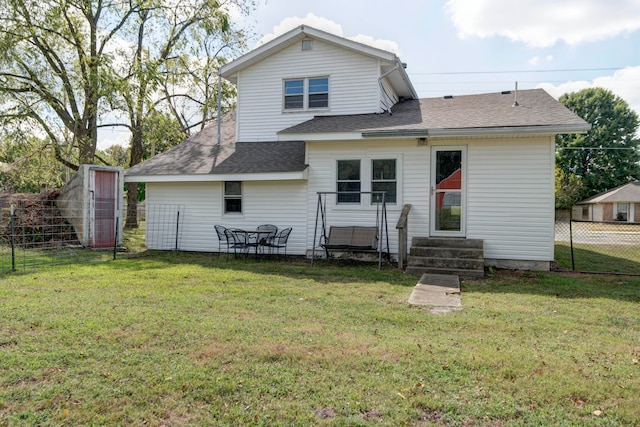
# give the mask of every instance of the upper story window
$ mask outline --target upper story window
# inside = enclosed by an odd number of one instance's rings
[[[328,108],[329,104],[329,90],[328,77],[320,77],[316,78],[290,79],[284,81],[284,111],[315,109],[324,108]]]

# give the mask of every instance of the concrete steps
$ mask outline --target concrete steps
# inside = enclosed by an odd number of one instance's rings
[[[483,241],[478,239],[452,238],[437,238],[415,237],[412,241],[406,272],[410,274],[451,274],[459,276],[476,277],[484,277]]]

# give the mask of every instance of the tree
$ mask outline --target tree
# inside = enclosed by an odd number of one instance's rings
[[[47,135],[60,162],[76,170],[79,163],[93,163],[97,144],[97,129],[102,106],[101,102],[108,88],[103,85],[104,70],[110,66],[109,44],[115,41],[117,33],[138,8],[135,2],[124,2],[117,0],[9,0],[0,5],[0,118],[5,126],[10,125],[27,133]],[[78,163],[72,163],[62,153],[64,145],[70,145],[76,150]],[[67,132],[72,136],[69,140],[65,137]]]
[[[568,175],[557,166],[555,169],[555,205],[556,209],[562,209],[564,210],[571,209],[575,203],[581,199],[581,193],[583,189],[583,185],[581,181],[577,176],[572,174]]]
[[[564,105],[591,124],[592,128],[585,134],[558,135],[556,141],[557,148],[556,163],[565,177],[575,176],[581,180],[582,188],[579,194],[580,198],[585,198],[640,178],[640,160],[639,141],[636,134],[639,124],[638,116],[624,100],[603,88],[590,88],[578,92],[562,95],[559,100]]]
[[[66,174],[66,169],[61,163],[51,160],[53,156],[49,149],[50,145],[47,141],[19,134],[15,134],[0,138],[0,191],[24,193],[38,193],[43,185],[49,188],[58,188],[65,182]]]
[[[183,126],[182,140],[188,133],[190,128],[185,117],[178,114],[173,101],[178,97],[168,91],[178,87],[194,88],[201,82],[190,68],[194,63],[203,62],[208,72],[217,72],[220,62],[216,57],[225,47],[244,46],[244,32],[233,29],[230,23],[228,4],[239,5],[243,3],[230,1],[224,4],[216,0],[182,0],[178,3],[162,0],[151,0],[135,12],[137,19],[131,21],[124,27],[130,44],[118,52],[119,66],[114,68],[111,75],[112,86],[116,89],[110,99],[113,106],[124,111],[128,119],[127,126],[131,132],[130,167],[142,162],[145,149],[144,123],[155,114],[157,119],[163,103]],[[137,228],[137,184],[132,182],[128,186],[126,227]],[[201,97],[186,95],[193,109],[199,110],[202,124],[207,117],[211,90],[208,86],[200,106]],[[220,48],[216,50],[213,57],[200,58],[196,55],[204,53],[199,47],[202,41],[210,42],[217,40]],[[164,98],[159,96],[164,91]]]
[[[254,0],[8,0],[0,4],[0,125],[7,125],[33,135],[47,135],[58,160],[67,166],[77,170],[79,163],[95,163],[98,127],[125,126],[131,131],[130,167],[142,161],[145,149],[144,122],[157,112],[169,112],[180,123],[185,137],[194,128],[204,126],[207,120],[216,115],[213,108],[218,102],[218,94],[231,99],[235,94],[228,84],[218,89],[214,79],[220,66],[226,62],[224,55],[234,53],[245,47],[245,32],[233,27],[230,16],[233,11],[248,14],[254,7]],[[127,227],[137,227],[135,185],[131,184],[128,196]],[[64,154],[66,145],[77,151],[75,163]],[[226,108],[232,104],[221,99]]]

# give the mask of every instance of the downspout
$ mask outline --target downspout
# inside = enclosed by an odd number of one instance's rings
[[[219,69],[218,72],[218,88],[217,111],[217,143],[219,147],[221,144],[221,98],[222,94],[221,83],[221,74]]]
[[[385,91],[383,86],[382,83],[382,79],[383,79],[390,74],[395,71],[399,68],[400,64],[396,63],[395,67],[394,67],[386,72],[379,76],[378,81],[381,95],[385,95]],[[387,106],[387,112],[392,115],[391,107],[392,106]],[[386,99],[385,101],[383,97],[383,103],[384,101],[386,107]]]

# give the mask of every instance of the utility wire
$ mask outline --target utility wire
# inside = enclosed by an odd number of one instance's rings
[[[568,69],[552,69],[530,70],[512,70],[490,71],[459,71],[437,72],[409,72],[409,74],[418,75],[455,75],[478,74],[496,74],[519,73],[533,73],[556,72],[567,72],[608,71],[624,69],[626,67],[608,67],[604,68],[590,68]]]

